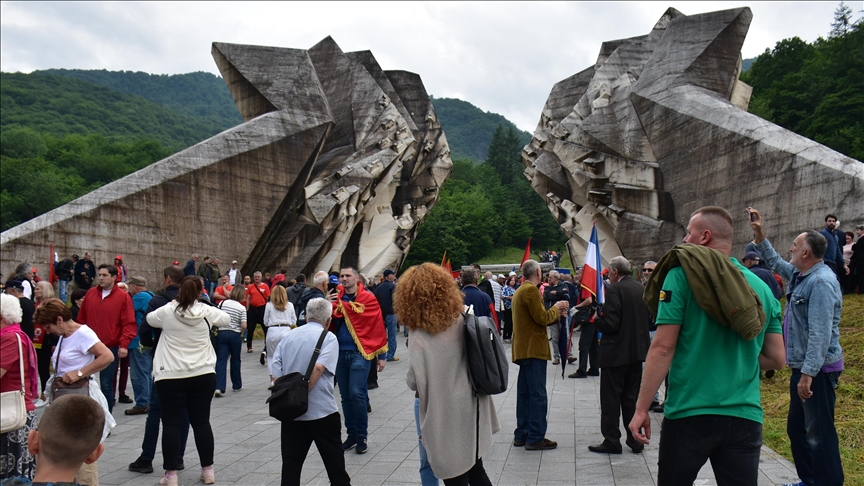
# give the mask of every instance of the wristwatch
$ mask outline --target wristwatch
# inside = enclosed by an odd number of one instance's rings
[[[78,370],[77,372],[77,376],[79,379],[83,377],[83,374],[81,370]]]

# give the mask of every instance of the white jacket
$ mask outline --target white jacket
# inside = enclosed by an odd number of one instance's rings
[[[196,301],[193,306],[181,313],[177,311],[178,301],[173,301],[145,316],[150,327],[162,329],[153,362],[153,380],[189,378],[215,372],[216,355],[210,341],[208,325],[205,318],[213,328],[230,325],[230,317],[226,312]]]

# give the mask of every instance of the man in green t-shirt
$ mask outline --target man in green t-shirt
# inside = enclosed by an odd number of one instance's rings
[[[718,485],[757,485],[763,414],[761,406],[759,382],[760,369],[781,369],[785,364],[785,353],[782,336],[780,307],[767,285],[730,256],[729,261],[740,271],[762,303],[766,322],[760,334],[749,341],[711,317],[697,304],[686,275],[680,266],[670,269],[662,283],[656,321],[657,330],[648,355],[635,415],[629,426],[634,438],[647,445],[650,438],[649,408],[654,395],[668,371],[669,382],[658,462],[658,485],[692,484],[704,463],[710,459]],[[692,213],[683,242],[711,248],[729,257],[732,249],[733,227],[730,213],[721,207],[704,207]]]

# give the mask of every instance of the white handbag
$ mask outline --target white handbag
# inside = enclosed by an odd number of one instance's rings
[[[26,391],[25,387],[22,344],[20,336],[16,333],[18,344],[19,363],[21,382],[21,389],[17,390],[0,393],[0,433],[7,433],[19,429],[25,425],[27,420],[27,413],[25,401]]]

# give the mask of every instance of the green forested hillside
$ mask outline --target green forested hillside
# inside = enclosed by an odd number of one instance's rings
[[[520,130],[511,122],[499,114],[484,111],[468,102],[457,99],[432,97],[432,103],[449,142],[452,158],[457,159],[471,160],[477,162],[485,160],[492,136],[499,125],[505,128],[511,127],[517,132],[519,139],[523,146],[529,142],[532,134]]]
[[[174,151],[190,146],[224,130],[207,119],[188,115],[156,102],[73,78],[42,74],[0,73],[0,128],[4,131],[15,128],[29,128],[39,133],[59,137],[71,134],[86,135],[97,133],[116,140],[135,141],[145,139],[154,140]]]
[[[136,95],[163,105],[177,112],[206,121],[220,132],[244,122],[223,80],[210,73],[200,72],[172,75],[160,75],[128,71],[50,69],[34,72],[38,74],[48,74],[78,79],[128,94]]]
[[[844,19],[835,18],[835,28],[827,39],[821,38],[810,44],[796,37],[779,41],[774,49],[766,50],[740,78],[753,88],[749,111],[787,129],[811,139],[858,160],[864,161],[864,25],[860,20],[853,24],[848,17]],[[851,10],[844,15],[851,16]]]

